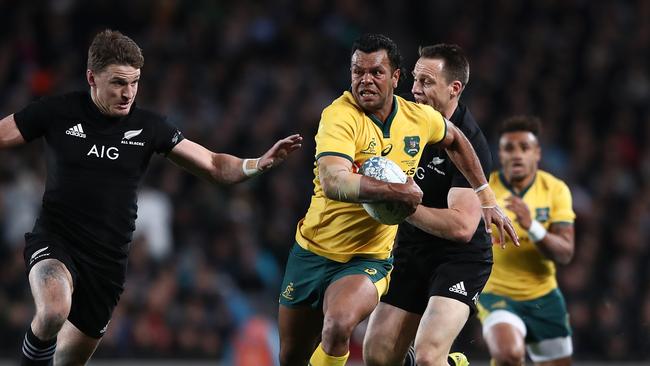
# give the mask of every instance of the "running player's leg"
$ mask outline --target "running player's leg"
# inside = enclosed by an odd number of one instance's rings
[[[62,366],[85,365],[93,354],[101,339],[93,338],[86,335],[79,330],[71,322],[66,321],[58,335],[57,342],[57,349],[54,360],[57,366]]]
[[[349,341],[353,331],[359,323],[368,317],[379,301],[378,288],[368,276],[361,274],[345,275],[332,283],[326,290],[323,308],[324,318],[321,343],[317,348],[310,360],[312,366],[322,366],[345,365],[349,352]]]
[[[309,307],[290,307],[279,304],[279,322],[280,344],[280,364],[283,366],[304,366],[308,364],[310,357],[317,346],[323,323],[323,317],[321,309],[316,309]]]
[[[381,302],[371,314],[363,345],[363,357],[364,361],[367,366],[402,366],[405,356],[412,341],[415,337],[421,315],[412,313],[387,303]]]
[[[516,315],[508,311],[502,310],[498,310],[491,313],[483,322],[483,337],[486,342],[491,356],[494,362],[498,366],[515,366],[524,365],[525,359],[525,343],[526,327],[522,320]]]
[[[465,324],[470,314],[470,309],[468,305],[455,299],[439,296],[432,296],[422,317],[415,340],[416,363],[421,366],[437,365],[446,365],[449,352],[453,343]]]
[[[64,264],[56,259],[49,258],[40,261],[33,265],[29,272],[29,282],[36,309],[36,313],[27,332],[23,343],[21,365],[46,365],[51,361],[56,349],[57,336],[68,316],[71,307],[73,287],[72,276]]]

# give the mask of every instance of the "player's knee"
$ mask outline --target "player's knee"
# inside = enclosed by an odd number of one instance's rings
[[[429,366],[446,364],[447,360],[447,352],[441,352],[436,349],[432,349],[428,347],[416,347],[415,353],[416,363],[419,366]]]
[[[333,314],[325,316],[322,333],[323,342],[327,342],[331,344],[339,344],[348,342],[354,329],[358,323],[357,319],[349,314],[341,313],[337,314]]]
[[[498,366],[519,366],[524,364],[525,355],[525,351],[523,348],[512,345],[504,345],[497,350],[492,356]]]
[[[363,346],[363,357],[365,365],[370,366],[382,366],[399,364],[400,360],[396,358],[394,345],[377,338],[368,339],[366,336]]]

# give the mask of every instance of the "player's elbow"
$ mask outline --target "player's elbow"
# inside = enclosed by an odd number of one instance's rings
[[[465,244],[470,242],[477,228],[473,228],[468,225],[458,225],[451,231],[451,239],[456,242]]]
[[[574,250],[575,249],[571,248],[566,251],[557,257],[556,260],[557,263],[562,265],[566,265],[570,264],[574,256]]]

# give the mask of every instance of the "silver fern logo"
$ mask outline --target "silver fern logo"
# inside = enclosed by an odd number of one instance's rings
[[[140,135],[143,130],[144,129],[139,129],[141,130],[131,130],[124,133],[124,135],[123,139],[125,139],[129,140],[134,137]]]

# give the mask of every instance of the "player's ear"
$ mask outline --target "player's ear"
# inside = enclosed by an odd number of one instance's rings
[[[96,86],[95,77],[94,73],[89,69],[87,69],[86,75],[88,84],[92,87],[94,87]]]
[[[397,88],[400,78],[401,72],[400,68],[397,68],[393,73],[393,87],[394,89]]]

